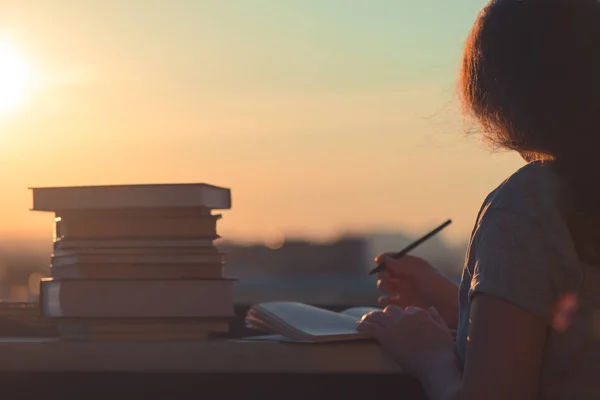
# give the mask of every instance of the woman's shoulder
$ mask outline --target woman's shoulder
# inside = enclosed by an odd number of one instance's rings
[[[559,215],[561,195],[564,189],[564,184],[562,179],[555,170],[551,162],[545,161],[533,161],[520,168],[489,193],[482,206],[479,217],[494,210],[505,212],[522,216],[529,219],[547,218]]]

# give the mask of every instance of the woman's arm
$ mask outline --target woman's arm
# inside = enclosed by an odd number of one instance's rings
[[[538,397],[543,355],[548,327],[545,321],[506,301],[484,294],[475,294],[471,308],[471,323],[469,331],[461,397],[466,400],[475,399],[534,399]]]
[[[547,325],[543,320],[510,303],[486,294],[476,294],[472,300],[471,311],[471,320],[467,350],[465,368],[461,378],[455,359],[446,354],[440,354],[436,362],[431,363],[430,371],[421,379],[430,399],[437,400],[525,399],[536,399],[538,394],[542,364],[542,358],[547,332]]]

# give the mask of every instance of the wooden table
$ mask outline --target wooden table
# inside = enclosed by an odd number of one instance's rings
[[[228,340],[218,340],[191,342],[72,342],[51,338],[1,338],[0,343],[0,378],[3,392],[10,398],[74,398],[87,400],[91,395],[116,396],[120,399],[142,398],[146,399],[192,397],[199,399],[232,399],[238,396],[254,399],[276,398],[281,400],[316,398],[335,399],[388,397],[392,394],[401,399],[425,399],[419,383],[403,373],[397,364],[383,353],[374,342],[351,342],[327,344],[302,344]]]

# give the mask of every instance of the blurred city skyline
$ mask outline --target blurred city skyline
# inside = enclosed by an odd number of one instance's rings
[[[290,239],[283,242],[257,243],[239,243],[229,240],[219,240],[216,245],[225,255],[224,275],[236,279],[236,301],[243,303],[288,299],[296,301],[334,303],[374,303],[379,293],[375,283],[376,277],[366,273],[375,266],[374,257],[386,251],[394,251],[404,247],[417,238],[399,232],[393,233],[389,232],[370,235],[352,235],[340,237],[328,242],[313,242],[309,240]],[[8,238],[0,243],[0,300],[25,301],[35,301],[39,293],[39,279],[50,275],[50,256],[52,252],[52,243],[46,239],[22,239]],[[435,268],[452,280],[459,281],[467,243],[452,246],[439,236],[435,236],[410,253],[426,258]]]
[[[484,196],[524,162],[515,154],[491,154],[478,135],[464,136],[474,125],[462,117],[455,90],[463,42],[484,0],[469,0],[436,4],[408,1],[301,0],[176,1],[0,1],[0,153],[0,178],[3,188],[0,204],[4,212],[0,235],[21,240],[52,239],[52,215],[32,212],[29,187],[112,184],[204,182],[232,189],[233,206],[220,223],[220,235],[231,240],[271,242],[282,236],[328,240],[347,233],[404,232],[417,237],[449,217],[455,221],[442,236],[454,245],[466,242]]]

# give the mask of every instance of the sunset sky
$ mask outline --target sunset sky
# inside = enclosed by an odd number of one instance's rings
[[[418,235],[451,217],[455,222],[445,235],[453,241],[466,241],[484,196],[524,162],[515,154],[492,154],[476,135],[466,136],[465,129],[474,127],[461,117],[455,89],[462,45],[483,0],[425,2],[402,0],[127,0],[42,0],[36,1],[0,0],[0,202],[3,212],[0,234],[22,237],[51,237],[53,215],[31,212],[31,186],[201,182],[232,188],[233,206],[220,223],[220,234],[233,239],[260,240],[276,233],[322,239],[347,231],[399,230]]]

